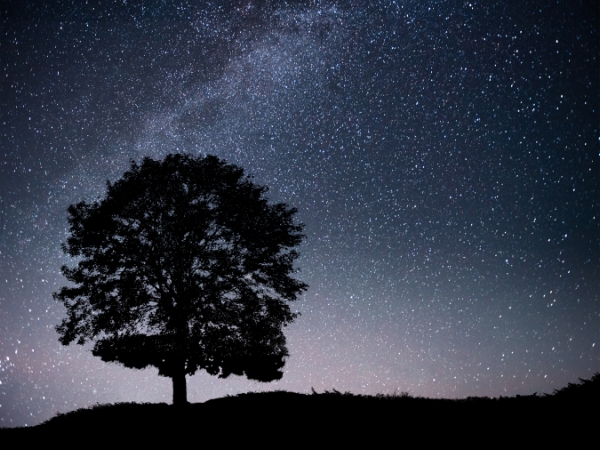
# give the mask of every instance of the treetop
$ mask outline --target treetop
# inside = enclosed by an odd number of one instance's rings
[[[205,157],[170,153],[161,162],[145,157],[140,165],[131,160],[130,168],[116,183],[107,182],[106,196],[89,204],[83,201],[68,207],[70,234],[62,249],[71,256],[81,258],[74,267],[62,267],[63,274],[75,286],[63,287],[53,297],[67,307],[67,316],[57,328],[62,344],[95,342],[93,353],[106,361],[117,361],[129,367],[157,366],[160,374],[170,376],[183,365],[189,375],[201,368],[221,376],[236,373],[263,380],[280,377],[283,358],[288,355],[282,328],[299,316],[288,307],[308,286],[292,276],[296,271],[292,265],[299,255],[294,248],[303,240],[303,224],[293,222],[297,210],[284,203],[271,204],[265,196],[268,188],[253,183],[241,168],[211,155]]]

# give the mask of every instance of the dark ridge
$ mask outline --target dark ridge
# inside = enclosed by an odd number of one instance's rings
[[[596,373],[591,380],[580,379],[580,384],[572,384],[549,395],[531,395],[499,398],[473,397],[455,400],[414,397],[407,394],[366,396],[336,391],[308,394],[281,391],[241,394],[183,406],[145,403],[124,403],[97,405],[56,416],[37,426],[29,428],[0,429],[1,437],[21,438],[23,443],[50,442],[54,439],[66,440],[70,436],[74,441],[101,444],[119,443],[168,445],[195,442],[200,446],[211,442],[225,445],[259,443],[269,446],[281,446],[296,442],[309,444],[316,438],[319,442],[352,444],[356,442],[381,443],[391,439],[417,441],[424,443],[476,442],[479,436],[487,436],[486,440],[509,442],[513,439],[538,445],[541,441],[552,443],[557,438],[568,438],[571,443],[592,436],[600,395],[600,373]]]

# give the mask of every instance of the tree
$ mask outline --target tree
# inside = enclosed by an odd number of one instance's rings
[[[62,274],[73,284],[62,288],[52,296],[66,306],[67,316],[56,328],[62,344],[94,342],[92,353],[107,362],[117,362],[129,368],[158,367],[159,375],[173,378],[173,405],[187,404],[186,377],[201,369],[223,378],[234,374],[265,382],[280,379],[288,352],[282,328],[293,321],[299,313],[292,312],[289,304],[308,286],[294,277],[293,263],[299,255],[294,249],[303,239],[303,224],[294,223],[295,210],[284,203],[270,204],[265,197],[266,187],[255,185],[241,168],[212,156],[198,157],[175,153],[160,161],[144,158],[141,166],[132,161],[130,169],[114,184],[107,182],[106,197],[90,203],[83,201],[68,208],[70,235],[63,247],[64,253],[80,259],[74,267],[62,266]]]

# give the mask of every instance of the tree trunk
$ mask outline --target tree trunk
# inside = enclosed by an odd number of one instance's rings
[[[183,370],[172,376],[173,392],[173,405],[179,406],[188,404],[187,399],[187,389],[186,382],[185,373]]]

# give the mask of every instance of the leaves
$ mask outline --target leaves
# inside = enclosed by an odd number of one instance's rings
[[[114,185],[107,181],[107,193],[104,199],[91,203],[81,202],[68,208],[70,235],[62,249],[70,256],[81,258],[75,267],[62,267],[62,273],[75,287],[62,287],[53,297],[65,305],[68,315],[57,328],[62,344],[95,342],[93,353],[106,361],[115,361],[133,368],[157,366],[160,374],[170,376],[176,364],[184,364],[188,375],[201,368],[221,376],[245,373],[250,379],[279,379],[287,352],[282,327],[297,318],[287,305],[308,287],[292,276],[297,253],[294,249],[303,239],[303,224],[294,223],[295,209],[283,203],[269,204],[265,196],[268,188],[255,185],[240,168],[212,156],[200,157],[178,154],[157,161],[145,157],[141,166],[132,161],[130,169]]]

